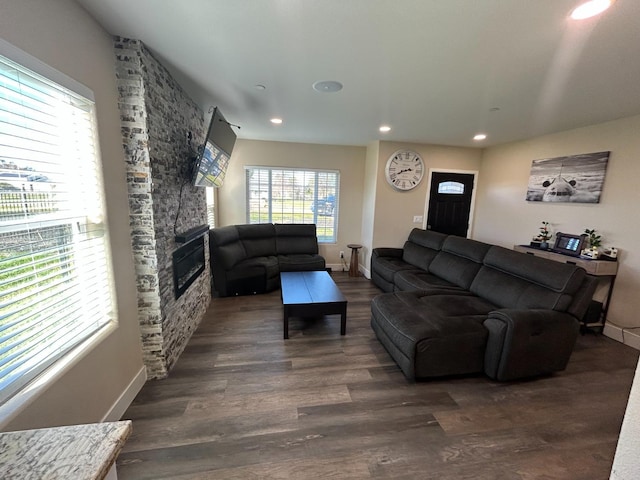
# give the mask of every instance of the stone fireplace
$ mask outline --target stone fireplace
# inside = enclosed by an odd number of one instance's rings
[[[192,186],[189,177],[190,163],[197,145],[203,141],[205,135],[204,114],[141,41],[115,38],[116,69],[123,140],[127,169],[130,224],[138,293],[138,311],[144,360],[149,378],[165,378],[199,324],[210,302],[210,271],[208,259],[208,236],[204,230],[197,240],[181,243],[179,232],[186,232],[207,225],[205,190]],[[180,271],[176,279],[174,262],[177,251]]]

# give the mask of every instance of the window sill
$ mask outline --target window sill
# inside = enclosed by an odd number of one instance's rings
[[[0,407],[0,431],[4,428],[42,394],[92,350],[101,343],[117,329],[117,321],[112,321],[60,359],[13,396],[3,403]]]

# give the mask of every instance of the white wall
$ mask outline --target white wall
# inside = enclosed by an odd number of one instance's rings
[[[362,243],[363,247],[360,253],[359,258],[361,269],[367,278],[370,278],[370,259],[374,236],[375,207],[379,156],[379,142],[376,141],[367,146],[365,165],[362,219]]]
[[[319,244],[319,253],[325,257],[328,265],[340,265],[339,251],[344,251],[348,263],[350,251],[346,246],[350,243],[358,243],[362,241],[361,225],[366,149],[361,147],[324,145],[248,140],[239,139],[236,143],[223,186],[218,191],[218,205],[219,219],[218,226],[246,223],[246,203],[245,166],[272,166],[336,170],[340,170],[339,218],[337,242],[333,244]]]
[[[640,295],[640,226],[637,211],[640,200],[640,145],[638,134],[640,130],[640,115],[615,121],[487,149],[483,155],[478,192],[474,239],[511,247],[515,244],[526,244],[537,234],[539,225],[543,220],[551,222],[554,231],[581,233],[587,228],[594,228],[603,236],[603,246],[615,246],[620,249],[618,274],[608,317],[611,327],[606,330],[607,334],[617,337],[618,327],[640,327]],[[524,201],[532,160],[607,150],[611,152],[600,204],[561,204]]]
[[[371,248],[382,247],[402,247],[412,229],[416,227],[422,228],[422,223],[413,223],[413,216],[425,216],[425,203],[428,187],[428,170],[433,169],[469,170],[479,170],[483,150],[477,149],[420,144],[389,142],[379,142],[377,163],[368,157],[368,168],[375,163],[375,210],[373,214],[373,231],[371,243]],[[421,183],[411,191],[405,192],[400,192],[392,188],[386,180],[384,171],[388,158],[398,149],[410,149],[420,154],[424,160],[427,171]],[[370,249],[365,252],[365,260],[367,267],[370,262]]]
[[[9,430],[69,424],[94,422],[119,416],[143,379],[143,370],[137,314],[137,304],[128,220],[127,193],[115,78],[113,45],[112,38],[72,0],[0,0],[0,37],[92,89],[95,95],[104,181],[106,186],[106,203],[117,298],[118,326],[96,346],[65,371],[2,429]]]

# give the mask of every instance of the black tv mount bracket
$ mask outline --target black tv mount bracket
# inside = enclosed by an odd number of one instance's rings
[[[221,122],[225,123],[230,126],[240,129],[241,129],[241,126],[234,124],[231,123],[225,120],[227,119],[224,119],[224,120],[220,118],[218,120]],[[214,111],[214,107],[212,106],[211,106],[208,111],[208,113],[212,113]]]

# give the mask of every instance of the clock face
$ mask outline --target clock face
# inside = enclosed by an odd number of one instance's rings
[[[385,175],[389,184],[396,189],[402,191],[410,190],[418,186],[424,175],[424,164],[423,160],[418,153],[410,150],[399,150],[392,155],[387,162],[385,169]]]

